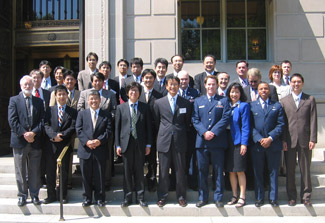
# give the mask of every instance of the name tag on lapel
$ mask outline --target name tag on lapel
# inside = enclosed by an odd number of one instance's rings
[[[272,107],[272,110],[275,111],[277,109],[274,107]]]
[[[186,108],[180,108],[179,112],[180,110],[180,114],[182,114],[186,113]]]
[[[205,106],[206,105],[203,105],[199,106],[199,108],[204,108]]]

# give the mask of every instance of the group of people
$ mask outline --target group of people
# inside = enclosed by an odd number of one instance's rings
[[[41,203],[38,196],[41,185],[41,176],[46,175],[47,192],[48,196],[43,202],[47,204],[57,200],[58,189],[56,183],[56,160],[65,146],[70,147],[62,162],[63,190],[63,202],[67,202],[67,192],[71,171],[71,158],[76,136],[79,140],[78,153],[84,193],[82,206],[88,206],[94,203],[100,206],[105,206],[105,188],[111,184],[114,165],[114,157],[121,157],[124,171],[123,184],[124,198],[120,207],[126,207],[132,204],[135,191],[135,202],[143,207],[149,206],[144,198],[145,184],[149,191],[157,191],[158,199],[157,205],[162,208],[167,202],[169,190],[176,189],[176,195],[179,205],[183,207],[187,206],[186,195],[187,187],[198,191],[198,201],[195,205],[200,208],[208,203],[209,193],[208,184],[210,164],[212,167],[213,200],[217,207],[223,207],[225,176],[229,177],[233,196],[227,204],[242,208],[246,203],[246,179],[253,178],[257,208],[264,204],[264,188],[267,177],[270,183],[268,200],[272,206],[278,206],[278,176],[280,171],[288,177],[286,183],[289,205],[294,206],[297,201],[297,192],[295,182],[295,171],[297,154],[302,177],[300,196],[301,202],[307,206],[311,205],[311,193],[312,189],[310,175],[311,153],[317,141],[317,118],[315,97],[303,93],[304,78],[300,73],[290,74],[292,66],[291,61],[284,61],[280,65],[272,65],[269,74],[270,83],[263,82],[261,71],[256,68],[249,69],[246,61],[236,62],[237,77],[230,84],[230,75],[226,72],[216,72],[216,58],[212,55],[206,55],[203,61],[204,71],[193,78],[183,69],[184,59],[181,55],[175,55],[170,59],[174,71],[167,75],[168,61],[163,58],[155,59],[154,69],[143,69],[143,59],[135,57],[131,61],[131,65],[126,59],[120,59],[117,63],[118,74],[114,78],[110,78],[112,67],[108,61],[102,61],[97,70],[98,56],[92,52],[85,57],[89,68],[79,72],[78,77],[70,70],[57,66],[54,71],[54,78],[50,77],[51,65],[48,61],[42,61],[37,69],[22,77],[20,81],[21,93],[10,98],[8,110],[8,119],[11,130],[11,145],[13,149],[18,195],[18,206],[24,206],[29,193],[35,206]],[[144,163],[147,163],[148,173],[144,175]],[[160,170],[157,183],[157,166]],[[132,75],[127,74],[130,66]]]

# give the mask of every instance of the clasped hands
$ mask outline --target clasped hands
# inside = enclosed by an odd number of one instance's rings
[[[88,140],[86,144],[86,146],[93,150],[94,149],[95,149],[101,144],[100,140],[96,139],[92,140]]]

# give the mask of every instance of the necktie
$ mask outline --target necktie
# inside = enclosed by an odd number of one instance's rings
[[[103,84],[103,89],[106,89],[104,90],[108,89],[106,87],[107,80],[105,80]]]
[[[162,88],[163,84],[163,80],[160,80],[160,85]]]
[[[256,96],[256,92],[253,88],[252,91],[252,101],[256,101],[257,97]]]
[[[35,97],[40,98],[40,94],[38,89],[36,89],[35,92]]]
[[[59,108],[59,112],[58,119],[59,127],[61,127],[63,118],[63,108],[61,105]]]
[[[212,97],[209,97],[208,101],[209,99],[209,103],[211,103]]]
[[[185,92],[186,94],[185,90],[182,90],[182,97],[186,98],[185,97],[186,95]]]
[[[124,81],[124,77],[121,78],[121,84],[120,82],[121,86],[120,84],[120,90],[122,88]],[[119,97],[120,104],[123,104],[124,102],[121,96],[121,94],[120,95],[120,99]],[[119,92],[121,93],[121,91]]]
[[[296,107],[298,108],[300,99],[297,97],[295,100]]]
[[[173,97],[170,99],[171,103],[171,108],[173,115],[175,111],[175,98]]]
[[[96,111],[92,111],[92,119],[93,129],[95,129],[96,123],[97,122]]]
[[[69,89],[68,92],[68,100],[71,105],[71,99],[72,93]]]
[[[243,88],[247,86],[246,82],[243,80],[242,81],[242,86]]]
[[[263,108],[265,115],[267,111],[267,104],[264,100],[264,106]]]
[[[45,81],[45,87],[44,88],[48,90],[48,86],[46,85],[48,85],[47,80],[46,78]]]
[[[133,139],[137,139],[136,123],[136,115],[135,104],[131,104],[132,111],[131,118],[131,126],[132,132],[131,132],[133,137],[135,138]]]
[[[289,77],[285,77],[286,81],[286,85],[289,85]]]
[[[146,101],[148,104],[149,98],[149,91],[148,91],[146,92],[145,93]]]
[[[31,125],[32,121],[31,122],[32,117],[31,116],[30,101],[30,97],[26,97],[26,105],[27,109],[28,119],[29,131],[31,129]]]

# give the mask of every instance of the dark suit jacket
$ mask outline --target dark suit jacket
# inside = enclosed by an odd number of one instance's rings
[[[190,103],[191,101],[192,106],[194,103],[194,99],[200,96],[200,94],[198,90],[194,88],[188,87],[186,93],[185,97],[184,98],[188,100]]]
[[[154,89],[160,93],[164,96],[165,96],[169,93],[168,92],[166,88],[166,82],[165,80],[167,79],[164,79],[164,83],[162,87],[159,82],[159,81],[156,80],[158,79],[155,79],[154,84]]]
[[[194,86],[194,81],[193,77],[189,75],[189,80],[190,78],[189,85],[189,86],[193,88]],[[174,73],[169,73],[171,74],[166,75],[166,77],[170,76],[174,76]]]
[[[174,140],[175,150],[179,152],[185,153],[187,148],[187,133],[189,130],[191,119],[191,115],[192,111],[190,102],[183,98],[179,96],[177,97],[174,114],[172,113],[167,95],[163,97],[157,100],[154,105],[154,115],[156,126],[158,130],[157,145],[157,151],[167,153],[169,150],[172,138]]]
[[[13,148],[22,148],[26,146],[28,142],[25,139],[23,135],[24,133],[29,131],[26,103],[22,91],[18,95],[11,97],[9,101],[8,112],[8,119],[9,125],[11,129],[11,133],[10,146]],[[43,101],[36,97],[32,96],[32,106],[33,104],[32,116],[31,131],[36,134],[35,141],[31,143],[32,147],[36,149],[40,149],[42,127],[44,120],[44,108]]]
[[[42,89],[43,93],[44,103],[44,105],[45,111],[49,106],[50,101],[51,93],[49,90]]]
[[[196,143],[196,148],[227,148],[228,145],[227,138],[226,128],[230,122],[231,114],[231,109],[227,98],[217,95],[215,95],[214,100],[210,103],[206,94],[194,100],[194,107],[193,111],[192,120],[194,126],[197,132]],[[205,140],[203,134],[207,131],[212,131],[215,135],[212,140]]]
[[[301,99],[298,108],[296,106],[292,94],[289,95],[281,99],[281,104],[283,107],[285,114],[286,122],[287,124],[284,133],[284,141],[286,141],[288,145],[288,149],[294,148],[298,145],[303,148],[309,148],[309,142],[311,141],[317,143],[317,112],[315,99],[313,96],[303,93],[302,94]]]
[[[97,157],[97,159],[104,163],[106,159],[107,150],[108,146],[107,144],[111,133],[111,116],[106,112],[100,109],[99,112],[96,124],[95,129],[93,127],[90,110],[89,108],[82,111],[79,111],[76,123],[76,132],[79,139],[79,144],[77,153],[79,158],[85,159],[89,159],[92,154]],[[102,144],[93,150],[86,146],[87,141],[95,139],[99,139]]]
[[[63,116],[61,127],[59,127],[58,120],[58,109],[57,105],[48,108],[46,112],[45,124],[44,125],[45,131],[49,139],[53,139],[58,133],[63,133],[62,137],[60,137],[64,139],[60,142],[52,142],[48,141],[48,147],[50,147],[54,153],[58,150],[62,152],[63,148],[69,144],[71,140],[71,138],[75,132],[75,127],[77,115],[77,111],[74,109],[68,106],[66,106]]]
[[[124,102],[128,101],[128,97],[127,96],[124,88],[123,87],[123,83],[121,87],[120,85],[121,83],[119,81],[119,73],[118,75],[113,78],[113,79],[118,85],[118,99],[117,101],[119,105],[119,97],[121,97]],[[127,78],[123,81],[125,82],[125,80],[129,78],[132,75],[127,74]]]
[[[251,109],[251,118],[252,138],[254,143],[253,148],[259,150],[264,150],[264,148],[260,145],[259,141],[263,138],[267,138],[267,137],[271,136],[273,140],[268,150],[279,151],[283,149],[282,142],[282,138],[281,138],[283,131],[284,123],[285,125],[283,111],[282,107],[280,103],[269,100],[267,108],[267,112],[265,113],[259,100],[255,101],[250,103]]]
[[[72,100],[67,99],[67,105],[72,108],[77,109],[78,99],[79,101],[80,95],[80,91],[78,90],[74,90],[74,95],[72,99]],[[50,102],[49,106],[53,106],[57,104],[55,97],[55,96],[54,92],[51,92]]]
[[[200,73],[196,75],[195,74],[194,81],[194,88],[200,91],[201,96],[204,95],[206,95],[206,90],[204,85],[204,81],[207,75],[208,74],[204,71],[205,72]],[[214,71],[214,75],[217,76],[218,72]]]
[[[139,96],[139,101],[144,102],[142,103],[147,103],[149,106],[151,114],[155,113],[154,112],[154,104],[156,100],[163,97],[163,95],[154,89],[153,89],[149,98],[148,103],[146,102],[145,95],[143,87],[142,86],[142,91],[140,97]],[[156,127],[155,122],[153,116],[152,119],[152,134],[154,137],[155,138],[157,134],[158,130]]]
[[[274,102],[279,101],[278,98],[277,92],[275,87],[273,85],[269,85],[270,90],[270,94],[269,99]],[[252,101],[251,96],[251,88],[249,84],[248,86],[247,86],[243,89],[245,94],[247,98],[246,102],[250,102]]]
[[[117,107],[115,122],[115,143],[116,147],[122,147],[122,153],[126,152],[128,148],[129,140],[131,133],[131,115],[129,107],[129,102],[125,102],[127,103],[121,104]],[[145,153],[145,149],[148,144],[152,145],[152,130],[151,132],[152,119],[150,109],[148,105],[142,102],[138,101],[136,117],[137,118],[136,125],[137,138],[139,149],[143,149],[143,153]]]

